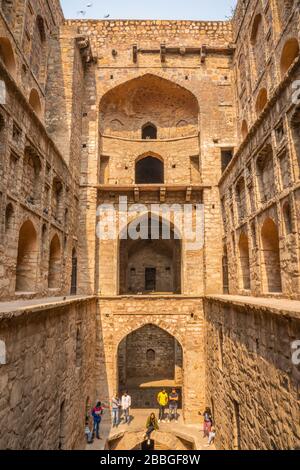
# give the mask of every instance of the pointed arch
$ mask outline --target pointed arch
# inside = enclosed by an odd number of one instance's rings
[[[32,89],[29,96],[29,103],[31,107],[38,117],[41,118],[42,116],[42,107],[40,97],[38,92],[36,89]]]
[[[16,292],[34,292],[36,288],[37,262],[38,258],[38,250],[37,233],[33,224],[29,219],[22,224],[19,234],[16,273]]]
[[[275,223],[271,218],[267,218],[262,225],[261,233],[262,253],[262,284],[264,293],[282,292],[281,270],[280,263],[280,258],[279,237],[277,225]]]
[[[242,139],[245,140],[248,134],[248,124],[246,120],[243,120],[241,128],[241,131]]]
[[[30,60],[31,68],[38,80],[42,83],[44,82],[46,69],[46,65],[47,57],[46,59],[47,45],[47,37],[46,33],[45,22],[42,16],[38,14],[35,21],[33,35],[32,45],[31,56]]]
[[[13,49],[11,43],[9,39],[5,37],[0,37],[0,57],[4,64],[10,74],[14,77],[16,76],[16,63]]]
[[[14,208],[12,203],[8,203],[6,207],[5,214],[5,232],[6,234],[10,234],[13,231],[14,227]]]
[[[157,138],[157,128],[153,123],[149,122],[148,122],[142,126],[142,139],[145,140],[156,140]]]
[[[258,38],[259,30],[262,26],[262,16],[259,12],[255,17],[252,24],[250,39],[251,39],[251,43],[254,44],[256,43]]]
[[[164,184],[164,166],[163,159],[154,154],[150,154],[137,158],[135,165],[135,184]]]
[[[299,55],[300,50],[299,47],[299,43],[297,39],[295,38],[290,38],[284,45],[281,56],[280,62],[280,66],[281,76],[284,77],[284,76],[290,68],[296,59]]]
[[[124,390],[128,390],[133,399],[134,406],[140,408],[150,408],[155,405],[156,393],[153,393],[153,387],[157,381],[160,387],[175,387],[179,393],[180,397],[184,379],[183,372],[183,350],[182,346],[175,336],[160,326],[148,322],[126,334],[119,343],[117,349],[118,386],[120,394]],[[139,388],[143,385],[143,394],[140,394]],[[147,386],[148,382],[152,384],[149,389]]]
[[[59,238],[57,234],[55,234],[52,239],[50,244],[49,261],[48,284],[49,289],[59,289],[61,286],[61,244]]]
[[[241,277],[240,275],[241,283],[241,288],[245,290],[250,290],[250,269],[249,248],[249,244],[247,235],[245,233],[241,233],[238,246],[239,246],[239,255],[240,269]]]
[[[262,88],[259,92],[259,94],[258,94],[255,106],[257,117],[259,117],[261,113],[262,113],[266,106],[268,101],[268,94],[266,88]]]

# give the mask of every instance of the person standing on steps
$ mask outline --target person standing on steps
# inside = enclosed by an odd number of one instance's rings
[[[121,402],[117,394],[112,398],[112,403],[111,401],[112,407],[112,426],[117,428],[120,422],[120,412]]]
[[[203,435],[204,439],[206,437],[208,438],[211,431],[213,420],[211,411],[209,407],[206,407],[206,408],[203,414],[204,421],[203,430]]]
[[[130,414],[131,402],[131,398],[127,391],[125,391],[122,397],[121,401],[121,405],[123,413],[124,420],[125,424],[129,424],[130,422]]]
[[[157,400],[159,407],[159,417],[158,422],[164,421],[165,417],[165,410],[168,404],[169,399],[168,394],[164,388],[162,391],[158,393]]]
[[[169,396],[169,422],[174,416],[174,418],[177,423],[178,417],[177,411],[178,409],[179,396],[175,388],[173,388],[172,391]]]
[[[96,406],[93,408],[92,413],[93,420],[94,424],[93,428],[93,432],[97,439],[101,439],[100,436],[100,426],[104,409],[101,402],[97,402]]]

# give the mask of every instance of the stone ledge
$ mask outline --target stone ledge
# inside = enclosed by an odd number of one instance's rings
[[[34,313],[41,311],[56,309],[62,307],[69,305],[83,302],[89,300],[96,300],[97,297],[93,296],[70,296],[66,297],[56,297],[38,299],[34,299],[26,301],[22,301],[0,302],[0,321],[3,320],[15,318]]]
[[[210,295],[204,297],[204,300],[211,301],[216,301],[221,303],[244,308],[248,307],[255,310],[261,310],[279,315],[283,317],[300,319],[300,301],[295,300],[279,299],[259,297],[253,297],[229,295]]]

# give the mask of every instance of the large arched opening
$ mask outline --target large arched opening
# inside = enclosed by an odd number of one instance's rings
[[[2,37],[0,39],[0,57],[7,69],[10,74],[14,77],[15,77],[16,73],[16,64],[13,49],[11,44],[8,38]]]
[[[262,255],[262,281],[263,291],[266,293],[271,293],[282,292],[282,287],[280,263],[280,259],[279,236],[277,226],[271,218],[267,218],[264,222],[261,231]]]
[[[61,286],[61,246],[59,238],[57,234],[55,234],[50,244],[49,262],[48,285],[49,289],[59,289]]]
[[[261,116],[260,115],[264,110],[267,105],[268,101],[268,93],[266,89],[267,88],[262,88],[259,92],[257,98],[255,106],[257,117]]]
[[[290,38],[285,44],[282,51],[280,63],[281,75],[283,78],[287,72],[290,68],[296,59],[299,55],[299,43],[297,39],[298,38]]]
[[[31,221],[27,220],[22,226],[19,233],[18,252],[16,270],[16,292],[34,292],[36,288],[37,265],[38,253],[38,249],[37,234],[33,224]]]
[[[119,290],[120,294],[132,294],[181,293],[181,264],[182,250],[180,236],[172,223],[164,219],[148,214],[147,214],[131,222],[120,237],[119,252]]]
[[[45,22],[43,18],[39,15],[37,15],[34,26],[32,46],[30,62],[32,71],[38,79],[40,81],[43,83],[44,81],[46,69],[47,37],[46,33]]]
[[[31,107],[38,117],[41,118],[42,116],[42,107],[41,102],[38,91],[36,89],[32,89],[29,96],[29,103]]]
[[[179,404],[180,409],[182,405],[183,369],[183,351],[182,347],[177,339],[165,330],[153,324],[147,324],[127,335],[120,343],[118,347],[117,359],[118,391],[120,395],[126,390],[131,395],[133,408],[157,408],[157,403],[156,398],[159,391],[165,388],[167,392],[171,392],[172,388],[176,388],[178,394],[180,399]]]

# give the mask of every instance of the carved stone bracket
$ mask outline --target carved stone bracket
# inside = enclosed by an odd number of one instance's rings
[[[82,35],[75,37],[77,45],[80,51],[82,59],[85,64],[95,63],[97,59],[93,55],[90,40],[85,36],[80,36]]]

